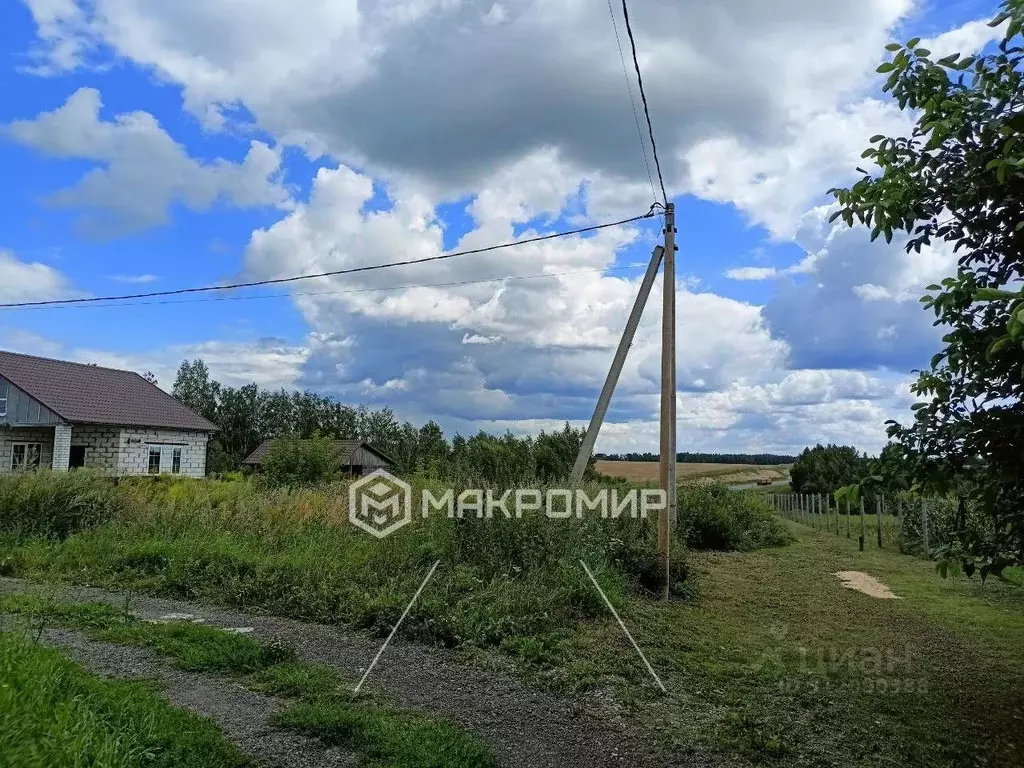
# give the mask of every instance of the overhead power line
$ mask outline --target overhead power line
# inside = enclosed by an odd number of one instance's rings
[[[644,162],[654,199],[657,200],[657,195],[642,130],[630,80],[627,66],[612,2],[612,0],[608,0],[608,7],[623,70],[624,78],[634,118],[636,128]]]
[[[622,0],[622,8],[628,36],[631,44],[632,56],[639,86],[640,93],[649,133],[657,173],[664,203],[667,207],[668,201],[665,185],[654,136],[652,123],[650,115],[648,101],[646,96],[639,64],[635,40],[629,17],[626,0]]]
[[[90,297],[7,303],[0,304],[0,309],[65,305],[76,305],[155,298],[179,295],[212,292],[290,283],[314,279],[375,271],[403,266],[415,265],[446,260],[461,256],[474,255],[606,229],[640,221],[655,216],[655,205],[647,213],[618,221],[549,234],[485,247],[421,258],[329,271],[320,273],[229,284],[186,288],[162,291],[99,297]]]
[[[228,296],[213,296],[204,298],[143,301],[130,301],[103,303],[75,304],[57,304],[46,308],[53,309],[95,309],[125,307],[191,304],[225,301],[244,301],[279,298],[334,296],[339,295],[396,291],[420,288],[456,287],[501,282],[542,279],[584,274],[611,273],[623,272],[636,268],[633,266],[622,266],[525,275],[512,275],[474,280],[456,281],[436,283],[419,283],[388,286],[345,289],[330,291],[297,292]],[[39,307],[11,307],[11,311],[28,311]]]

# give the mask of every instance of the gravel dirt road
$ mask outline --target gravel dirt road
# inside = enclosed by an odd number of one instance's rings
[[[609,703],[595,697],[592,705],[569,702],[531,688],[505,673],[468,664],[454,652],[394,640],[364,686],[397,705],[443,716],[472,732],[489,744],[501,765],[510,768],[562,768],[566,766],[652,768],[671,765],[661,750],[644,738],[634,723],[616,712]],[[168,684],[168,695],[174,703],[215,719],[229,737],[269,765],[336,766],[351,757],[328,751],[306,739],[268,729],[264,721],[281,703],[276,699],[249,692],[236,682],[183,672],[141,650],[87,640],[74,632],[47,630],[45,641],[66,647],[74,658],[100,674],[116,676],[157,676]],[[0,579],[0,589],[11,592],[29,592],[64,601],[95,602],[124,606],[142,619],[158,619],[169,614],[189,614],[221,628],[252,628],[254,635],[267,640],[277,640],[295,649],[301,660],[330,663],[345,679],[357,681],[380,646],[381,639],[333,627],[179,601],[81,587],[32,584],[15,579]]]

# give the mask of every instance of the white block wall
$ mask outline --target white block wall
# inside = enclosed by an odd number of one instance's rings
[[[85,467],[113,476],[134,475],[147,475],[149,468],[149,451],[152,446],[161,448],[161,473],[172,473],[173,449],[180,448],[182,452],[180,475],[200,478],[206,475],[207,447],[209,436],[202,432],[97,426],[60,425],[47,428],[20,428],[0,430],[0,473],[11,472],[12,444],[18,442],[41,444],[40,468],[67,469],[71,446],[85,446]]]
[[[173,449],[178,447],[182,449],[181,475],[191,477],[204,477],[206,473],[206,458],[208,439],[207,433],[184,431],[126,428],[121,431],[119,451],[120,455],[119,474],[123,476],[130,475],[144,475],[149,473],[149,455],[151,446],[161,448],[161,473],[171,473]]]
[[[64,472],[69,470],[70,451],[72,443],[72,427],[67,424],[58,424],[54,426],[53,441],[52,470],[56,472]]]
[[[111,476],[118,475],[121,439],[121,428],[113,427],[75,426],[72,431],[71,446],[85,446],[85,468],[99,471]]]
[[[0,473],[11,473],[12,445],[17,442],[34,443],[41,443],[41,456],[40,467],[44,469],[52,467],[54,429],[50,428],[17,428],[0,430]]]

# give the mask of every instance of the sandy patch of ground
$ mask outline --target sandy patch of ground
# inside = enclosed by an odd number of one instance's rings
[[[842,580],[845,588],[856,590],[873,597],[881,599],[901,599],[885,585],[866,573],[854,571],[845,571],[834,574]]]

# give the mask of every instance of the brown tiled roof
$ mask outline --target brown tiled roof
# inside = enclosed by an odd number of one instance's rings
[[[383,453],[369,445],[358,440],[331,440],[332,448],[337,452],[341,465],[348,465],[353,454],[361,446],[392,463],[394,462]],[[253,466],[262,465],[276,439],[269,439],[264,441],[244,460],[242,464]]]
[[[196,413],[159,388],[133,372],[0,351],[0,375],[70,423],[79,423],[205,431],[218,431],[216,425]]]

